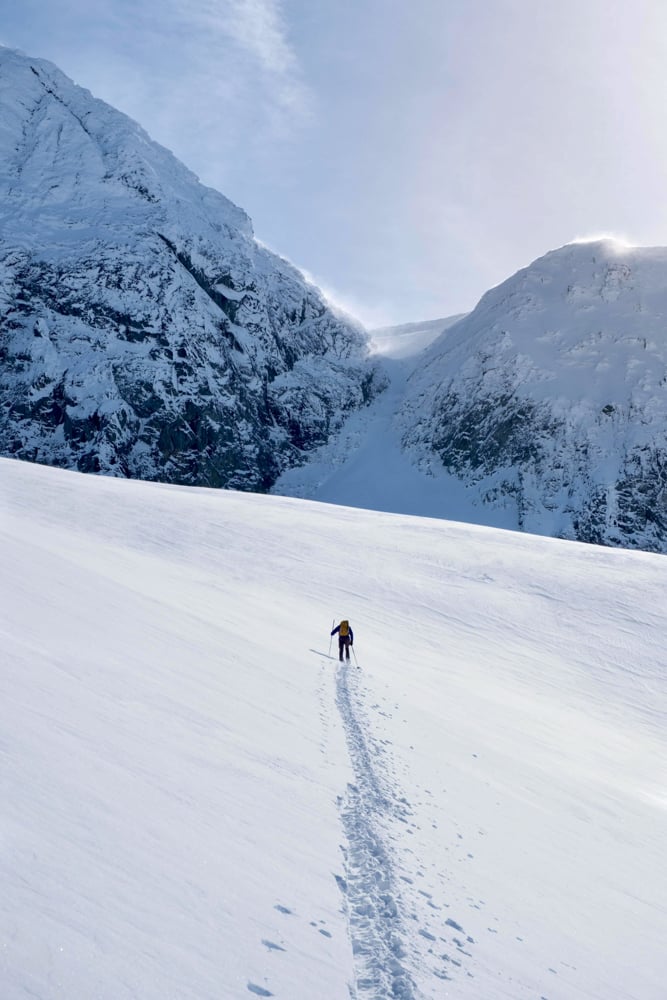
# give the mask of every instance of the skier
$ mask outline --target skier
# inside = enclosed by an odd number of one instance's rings
[[[350,659],[350,648],[353,644],[353,631],[348,620],[343,620],[331,631],[331,636],[337,633],[339,634],[339,660],[343,662],[343,655],[344,651],[348,662]]]

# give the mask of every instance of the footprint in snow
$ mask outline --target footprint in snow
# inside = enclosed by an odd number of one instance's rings
[[[342,876],[335,874],[334,878],[338,887],[343,894],[346,895],[348,891],[348,886],[346,880]]]
[[[252,993],[258,996],[263,997],[270,997],[275,995],[264,988],[253,983],[249,982],[247,985],[247,990]]]
[[[262,939],[262,943],[265,947],[271,951],[279,951],[284,952],[287,950],[278,944],[266,939]]]
[[[274,909],[281,913],[288,915],[293,915],[293,911],[286,907],[280,904],[275,904]]]

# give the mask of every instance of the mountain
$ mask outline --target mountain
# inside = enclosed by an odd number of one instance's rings
[[[626,248],[612,241],[568,245],[546,255],[487,293],[470,315],[376,330],[373,341],[353,322],[329,309],[321,294],[296,269],[255,241],[248,216],[220,194],[206,187],[135,123],[75,85],[51,65],[0,47],[0,193],[3,207],[0,256],[0,454],[79,470],[174,483],[267,491],[387,510],[457,519],[592,542],[667,552],[667,249]]]
[[[599,543],[667,552],[667,248],[627,248],[609,241],[569,245],[544,256],[484,296],[474,311],[434,343],[410,378],[399,416],[402,442],[427,472],[444,470],[472,489],[482,505],[507,511],[521,530]]]
[[[665,1000],[667,802],[660,764],[667,757],[666,560],[653,554],[611,550],[483,528],[231,491],[181,488],[74,473],[0,459],[0,634],[0,742],[3,776],[0,822],[1,999],[192,1000],[389,1000],[537,1000]],[[359,667],[341,668],[328,655],[332,616],[351,618]]]
[[[351,410],[365,405],[381,387],[362,329],[331,311],[320,294],[296,269],[255,241],[247,214],[203,184],[131,120],[78,87],[52,65],[0,47],[0,198],[3,206],[0,251],[0,454],[87,471],[171,482],[265,490],[284,467],[302,462],[309,449],[325,441]]]
[[[662,248],[628,248],[611,241],[567,245],[541,258],[486,294],[472,312],[452,325],[425,350],[410,357],[391,349],[383,367],[391,388],[364,410],[350,416],[337,435],[310,455],[308,465],[284,471],[273,492],[343,504],[445,518],[590,542],[667,552],[667,250]]]

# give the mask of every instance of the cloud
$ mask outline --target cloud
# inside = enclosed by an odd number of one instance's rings
[[[238,200],[247,199],[256,175],[265,178],[279,156],[289,149],[313,123],[315,102],[290,35],[283,0],[146,0],[138,6],[133,0],[52,0],[46,20],[32,17],[43,0],[24,0],[17,13],[24,27],[16,32],[15,45],[30,35],[35,54],[52,60],[78,83],[141,123],[152,137],[170,149],[206,182]]]
[[[279,5],[273,0],[231,0],[230,34],[250,53],[254,55],[267,72],[280,77],[288,76],[295,69],[296,59],[286,39]]]
[[[305,83],[298,59],[288,37],[286,21],[280,0],[198,0],[186,3],[181,0],[172,0],[172,9],[180,25],[190,36],[200,54],[204,48],[209,61],[208,72],[230,72],[238,75],[237,92],[251,93],[261,99],[264,112],[273,129],[281,131],[307,120],[312,112],[312,95]],[[228,51],[230,42],[234,51]]]

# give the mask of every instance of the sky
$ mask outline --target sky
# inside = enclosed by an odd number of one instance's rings
[[[557,4],[509,0],[238,0],[23,0],[19,5],[3,0],[0,42],[56,63],[70,78],[140,122],[152,137],[174,151],[205,183],[217,188],[250,213],[258,239],[302,268],[333,300],[370,327],[443,317],[472,309],[482,293],[543,253],[574,239],[610,234],[640,245],[667,245],[667,134],[663,123],[667,80],[667,6],[660,0],[562,0]]]

